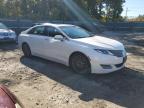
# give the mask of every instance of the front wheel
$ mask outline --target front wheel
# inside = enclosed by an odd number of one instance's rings
[[[31,52],[30,48],[27,44],[23,44],[22,46],[22,50],[24,54],[24,56],[29,57],[31,57]]]
[[[82,54],[74,54],[70,59],[70,67],[76,72],[82,74],[87,74],[91,73],[91,67],[89,59],[84,55]]]

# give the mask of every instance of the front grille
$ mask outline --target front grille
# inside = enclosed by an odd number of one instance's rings
[[[0,36],[10,36],[12,34],[10,33],[6,33],[8,32],[4,33],[0,33]]]
[[[123,51],[121,50],[109,50],[114,56],[119,57],[123,57]]]

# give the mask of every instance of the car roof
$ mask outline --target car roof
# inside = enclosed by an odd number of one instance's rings
[[[57,27],[68,26],[74,26],[76,25],[66,24],[59,24],[47,23],[43,23],[39,25],[51,26]]]

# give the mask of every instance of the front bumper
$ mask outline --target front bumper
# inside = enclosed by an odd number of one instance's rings
[[[127,58],[127,56],[123,57],[119,57],[118,59],[118,56],[116,60],[116,57],[106,58],[107,61],[105,62],[103,61],[99,62],[98,60],[92,59],[91,62],[91,69],[92,73],[100,74],[104,74],[109,73],[122,69],[125,65]]]
[[[12,38],[6,37],[8,38],[0,38],[0,42],[5,42],[12,41],[16,41],[16,38]]]

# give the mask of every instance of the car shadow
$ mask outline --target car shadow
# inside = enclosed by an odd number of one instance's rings
[[[92,100],[97,99],[105,100],[124,107],[133,108],[142,108],[144,105],[143,101],[144,99],[144,75],[140,72],[144,70],[134,70],[129,68],[125,68],[119,71],[110,74],[102,75],[97,75],[93,74],[87,75],[80,75],[73,72],[67,67],[63,65],[49,61],[36,57],[32,57],[31,59],[23,57],[22,56],[20,60],[23,65],[24,65],[34,70],[38,73],[40,73],[46,76],[51,79],[55,80],[55,81],[64,85],[72,89],[81,93],[82,94],[78,97],[83,101],[88,102]]]
[[[0,42],[0,52],[3,51],[12,51],[18,49],[18,45],[16,43],[12,42]]]

